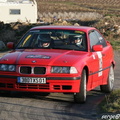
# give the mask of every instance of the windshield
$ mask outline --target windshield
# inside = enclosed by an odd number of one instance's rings
[[[46,29],[42,29],[40,30],[32,30],[30,31],[26,34],[24,36],[16,47],[16,49],[32,49],[30,48],[37,49],[64,49],[75,50],[86,51],[87,49],[86,35],[85,32],[72,30],[53,30],[49,29],[45,30]]]

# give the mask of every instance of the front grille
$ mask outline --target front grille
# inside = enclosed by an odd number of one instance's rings
[[[55,85],[53,86],[54,90],[72,90],[72,86],[70,85]]]
[[[10,83],[0,83],[0,88],[14,88],[14,85]]]
[[[35,84],[37,85],[33,84],[18,84],[16,87],[19,89],[36,89],[45,90],[49,90],[49,84]]]
[[[51,87],[49,83],[45,84],[21,84],[7,83],[0,83],[0,88],[5,89],[7,88],[12,89],[17,89],[15,90],[19,89],[23,90],[21,89],[32,90],[50,90],[52,88],[54,90],[72,90],[72,86],[70,85],[54,85]]]
[[[45,74],[46,68],[44,67],[35,67],[34,70],[34,74]]]
[[[70,85],[63,85],[62,88],[64,90],[71,90],[72,88],[72,86]]]
[[[32,71],[31,67],[23,66],[21,67],[20,68],[20,73],[25,74],[31,74],[31,69]]]
[[[60,90],[60,85],[54,85],[54,90]]]
[[[0,88],[10,88],[23,89],[34,89],[45,90],[49,90],[49,84],[19,84],[5,83],[0,83]]]
[[[25,66],[21,66],[20,69],[20,73],[23,74],[45,74],[46,72],[46,68],[44,67],[33,67]]]

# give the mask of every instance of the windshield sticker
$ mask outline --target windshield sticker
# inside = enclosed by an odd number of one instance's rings
[[[35,32],[33,33],[37,32],[40,32],[40,30],[33,30],[29,32]]]
[[[24,46],[27,41],[31,36],[32,35],[28,35],[24,42],[23,42],[22,46]]]
[[[83,33],[85,32],[79,31],[75,31],[75,33],[85,34]]]
[[[26,58],[30,58],[43,59],[50,59],[52,57],[45,55],[27,55]]]

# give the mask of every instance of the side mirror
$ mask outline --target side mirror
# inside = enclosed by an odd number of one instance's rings
[[[110,44],[110,42],[108,41],[106,41],[109,46]]]
[[[8,41],[7,46],[9,49],[13,49],[14,47],[14,43],[13,42],[9,42]]]
[[[103,46],[101,45],[94,45],[92,48],[92,50],[97,52],[98,51],[102,51],[103,50]]]

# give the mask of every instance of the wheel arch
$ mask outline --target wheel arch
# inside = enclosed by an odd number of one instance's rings
[[[88,83],[89,70],[88,66],[84,66],[83,70],[84,68],[86,71],[86,76],[87,78],[86,83]]]
[[[115,62],[113,61],[112,60],[111,64],[113,67],[114,69],[115,67]]]

